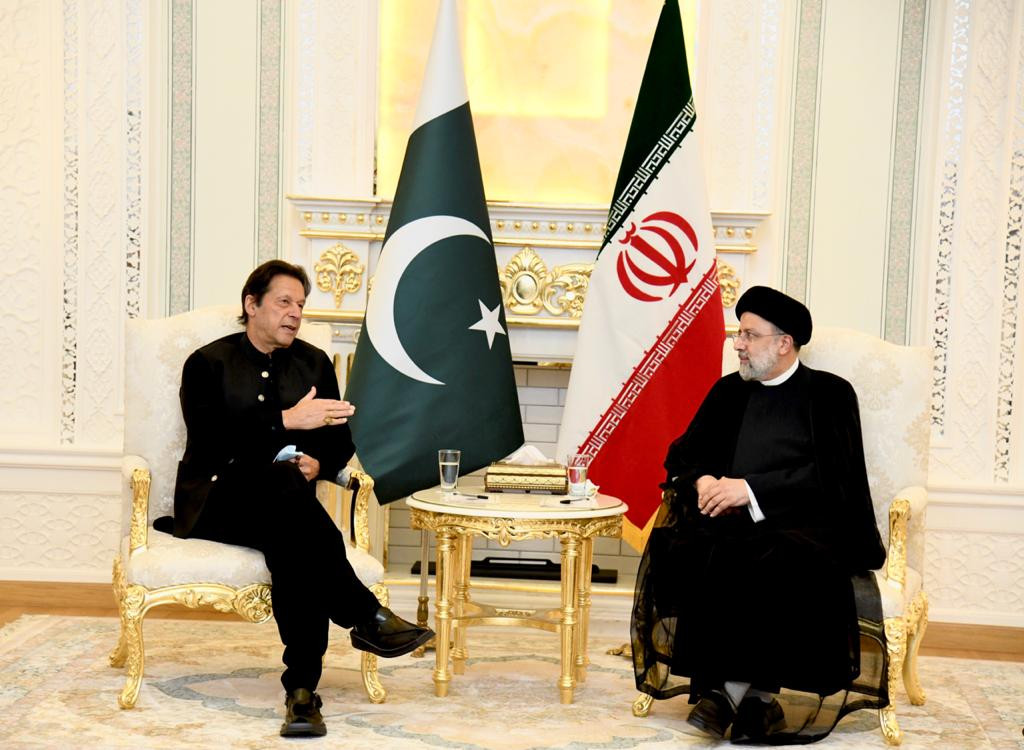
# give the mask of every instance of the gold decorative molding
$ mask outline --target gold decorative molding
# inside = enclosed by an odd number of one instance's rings
[[[606,229],[607,207],[491,201],[488,205],[495,246],[547,247],[596,251],[600,248]],[[356,199],[343,199],[320,196],[288,195],[289,199],[300,212],[304,223],[298,235],[313,239],[348,240],[377,242],[383,240],[383,230],[389,220],[392,204],[390,200]],[[758,227],[769,214],[763,211],[739,210],[711,211],[714,244],[717,253],[750,254],[757,251],[756,236]]]
[[[130,484],[133,494],[130,522],[129,545],[130,553],[146,547],[148,542],[148,504],[151,482],[151,476],[148,469],[138,468],[133,470]]]
[[[576,535],[581,539],[603,536],[617,537],[621,535],[622,515],[584,519],[519,519],[504,517],[478,517],[461,515],[456,513],[445,514],[411,508],[410,528],[462,534],[470,532],[498,542],[503,547],[514,541],[559,537],[566,533]]]
[[[555,267],[549,272],[543,260],[529,245],[519,252],[500,270],[499,275],[505,306],[509,313],[530,316],[536,315],[545,310],[553,316],[567,316],[577,320],[582,316],[583,304],[594,264],[571,264]]]
[[[338,243],[322,252],[318,261],[314,267],[316,274],[318,289],[323,292],[329,292],[333,294],[335,308],[340,309],[342,300],[345,294],[353,294],[361,288],[365,267],[359,260],[359,255],[341,243]]]
[[[730,264],[723,261],[718,261],[718,278],[720,286],[722,302],[723,307],[730,308],[736,303],[741,282],[737,276],[735,268]]]
[[[892,501],[889,510],[889,541],[886,565],[886,579],[900,587],[904,586],[906,575],[906,553],[907,531],[911,513],[910,504],[906,498],[897,498]]]

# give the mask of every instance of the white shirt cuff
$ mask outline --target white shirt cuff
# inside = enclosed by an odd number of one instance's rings
[[[749,500],[748,510],[753,522],[757,523],[766,519],[758,504],[754,494],[748,483],[744,480]]]

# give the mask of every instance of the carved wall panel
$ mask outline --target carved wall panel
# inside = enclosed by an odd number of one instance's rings
[[[933,402],[933,473],[939,482],[1004,483],[1023,479],[1020,451],[1016,450],[1012,426],[1021,424],[1013,408],[1014,396],[1021,394],[1020,378],[1015,377],[1019,362],[1017,286],[1019,282],[1020,157],[1012,148],[1020,136],[1022,63],[1018,52],[1021,42],[1021,8],[1008,0],[964,0],[951,4],[942,30],[946,47],[942,73],[941,115],[943,127],[936,155],[943,165],[934,189],[935,222],[928,235],[934,239],[929,287],[932,314],[928,334],[935,351]]]
[[[927,538],[925,587],[929,595],[933,620],[950,619],[967,622],[977,621],[985,613],[997,613],[998,623],[1024,627],[1024,535],[997,532],[983,533],[948,531],[932,531]]]
[[[783,9],[780,0],[725,0],[702,8],[710,19],[702,20],[700,29],[709,35],[698,37],[699,63],[697,74],[703,86],[698,92],[698,117],[705,116],[701,131],[705,140],[708,163],[716,166],[708,172],[710,202],[716,206],[770,210],[774,177],[774,155],[778,123],[776,92],[780,70],[779,32]]]
[[[79,229],[78,344],[75,442],[100,445],[117,445],[122,437],[117,416],[121,364],[119,331],[110,322],[122,320],[125,235],[123,201],[125,193],[123,72],[125,68],[121,53],[126,31],[121,23],[121,4],[113,0],[82,3],[79,7],[80,96],[79,171]]]
[[[109,580],[109,567],[120,535],[119,500],[116,496],[54,491],[20,492],[1,491],[0,496],[0,577],[18,580],[37,578],[44,579],[102,581]]]
[[[28,437],[54,439],[57,380],[55,376],[56,341],[50,332],[58,330],[53,312],[62,310],[53,280],[59,277],[59,267],[47,244],[60,239],[47,233],[55,197],[47,193],[47,175],[42,166],[49,164],[49,154],[61,152],[47,123],[56,115],[48,93],[53,90],[47,76],[47,40],[51,23],[50,4],[42,0],[8,3],[0,14],[0,228],[0,256],[5,260],[0,268],[0,315],[6,323],[0,331],[0,348],[9,354],[0,360],[0,408],[3,437],[11,441]]]

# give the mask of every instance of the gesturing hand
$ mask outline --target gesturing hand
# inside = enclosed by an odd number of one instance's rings
[[[314,385],[307,394],[292,407],[282,412],[282,419],[285,428],[302,430],[313,429],[332,424],[344,424],[355,411],[355,407],[347,401],[332,399],[316,399],[316,389]]]
[[[698,497],[698,507],[701,513],[713,517],[736,508],[749,504],[746,482],[741,479],[724,477],[708,482],[701,482],[707,477],[702,477],[697,481]]]

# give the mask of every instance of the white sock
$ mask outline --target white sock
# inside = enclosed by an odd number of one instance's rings
[[[756,697],[765,703],[770,703],[774,698],[774,694],[766,691],[750,688],[747,692],[748,696]]]
[[[738,707],[744,696],[750,688],[751,683],[747,682],[726,681],[724,684],[724,690],[731,702],[734,708]]]

